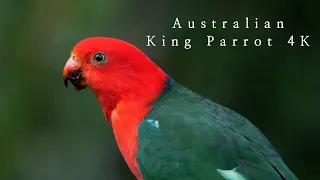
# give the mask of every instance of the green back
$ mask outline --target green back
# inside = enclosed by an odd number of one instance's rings
[[[139,126],[138,132],[139,136],[139,145],[137,153],[137,160],[141,174],[144,180],[254,180],[290,180],[298,178],[290,171],[276,151],[270,143],[257,128],[253,125],[245,118],[231,110],[202,97],[178,84],[169,78],[165,89],[157,101],[152,104],[153,107]]]

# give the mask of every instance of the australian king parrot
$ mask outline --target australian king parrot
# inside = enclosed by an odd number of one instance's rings
[[[200,95],[179,84],[154,63],[150,58],[135,46],[125,41],[113,38],[101,37],[91,37],[81,41],[74,46],[63,70],[63,75],[65,86],[70,81],[76,90],[80,90],[88,86],[95,94],[102,108],[105,117],[112,127],[116,142],[129,168],[138,180],[294,180],[298,179],[287,166],[272,145],[256,126],[243,116]]]

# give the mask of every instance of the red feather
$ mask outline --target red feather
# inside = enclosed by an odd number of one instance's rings
[[[128,165],[131,170],[138,179],[142,180],[136,160],[136,153],[138,145],[137,139],[138,135],[138,125],[151,108],[149,104],[159,96],[165,84],[167,77],[166,73],[163,71],[142,52],[131,44],[120,40],[111,38],[96,37],[86,39],[78,43],[74,48],[72,53],[82,63],[82,73],[88,84],[94,92],[98,99],[102,108],[106,118],[112,126],[118,146]],[[107,58],[107,62],[102,65],[95,65],[91,62],[92,56],[97,52],[101,52],[105,54]]]

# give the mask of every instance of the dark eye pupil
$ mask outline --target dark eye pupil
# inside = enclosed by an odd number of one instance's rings
[[[104,60],[104,58],[102,54],[99,53],[95,55],[95,60],[99,62]]]

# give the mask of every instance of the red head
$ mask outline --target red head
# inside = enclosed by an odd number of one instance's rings
[[[110,117],[110,113],[121,100],[125,99],[142,97],[147,99],[149,98],[153,98],[160,92],[167,77],[165,73],[155,64],[141,51],[134,46],[124,41],[112,38],[96,37],[81,40],[71,51],[71,55],[64,68],[63,74],[66,86],[70,79],[76,90],[80,90],[88,86],[93,90],[104,109],[106,115],[109,120]]]

